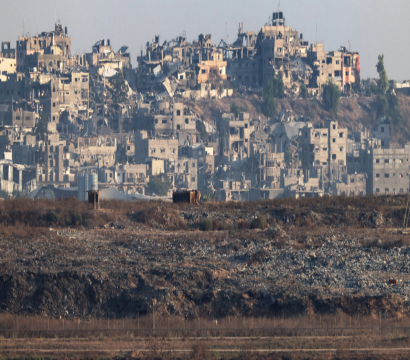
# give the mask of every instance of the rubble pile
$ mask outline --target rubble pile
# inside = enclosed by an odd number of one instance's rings
[[[410,309],[408,295],[410,288],[410,246],[387,248],[370,239],[380,239],[380,229],[368,229],[368,239],[330,227],[324,228],[321,234],[307,230],[302,238],[295,239],[293,226],[277,223],[266,230],[246,230],[246,234],[223,232],[180,231],[172,232],[153,229],[139,229],[129,219],[92,230],[67,228],[58,230],[59,242],[51,241],[45,236],[29,239],[3,237],[0,241],[0,311],[10,313],[87,318],[92,317],[126,317],[149,314],[156,298],[155,311],[189,318],[204,317],[293,315],[311,313],[346,313],[352,315],[373,315],[391,317],[407,315]]]

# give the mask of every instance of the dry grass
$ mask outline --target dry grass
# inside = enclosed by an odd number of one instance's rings
[[[293,199],[265,200],[254,202],[210,202],[194,207],[188,204],[173,204],[168,202],[156,201],[147,202],[102,201],[101,205],[102,211],[89,211],[86,203],[73,198],[54,201],[46,200],[13,199],[0,202],[0,225],[9,226],[23,225],[33,227],[47,227],[84,226],[88,228],[99,227],[107,223],[126,217],[141,225],[148,227],[157,227],[172,231],[179,230],[186,230],[187,226],[180,214],[181,211],[190,211],[196,208],[200,211],[217,212],[230,217],[237,214],[266,217],[269,226],[272,222],[272,213],[277,216],[292,215],[293,222],[299,227],[309,228],[318,225],[309,215],[312,211],[323,215],[334,214],[340,215],[339,222],[341,226],[346,219],[354,222],[348,225],[361,225],[359,214],[379,212],[386,218],[393,219],[393,225],[397,225],[403,221],[407,196],[367,196],[365,197],[323,197],[300,199]],[[229,222],[235,223],[238,229],[246,229],[250,227],[248,220],[244,219],[237,220],[232,218],[225,222],[219,221],[214,227],[218,230],[227,230]],[[81,219],[81,223],[74,223],[73,218],[78,215]],[[59,215],[56,220],[50,213]]]
[[[321,329],[329,329],[331,335],[337,332],[331,333],[331,329],[353,329],[355,334],[368,333],[367,329],[379,329],[380,325],[383,329],[392,328],[405,328],[407,335],[410,324],[410,319],[404,317],[399,319],[383,318],[376,316],[357,316],[351,317],[344,314],[338,315],[279,317],[262,317],[258,318],[246,317],[228,317],[216,320],[205,318],[200,318],[189,320],[182,317],[167,316],[156,314],[155,319],[155,331],[170,330],[164,334],[172,335],[173,329],[186,330],[186,336],[196,336],[206,334],[198,330],[222,330],[229,333],[234,333],[235,329],[238,336],[246,332],[249,337],[249,331],[253,331],[256,337],[259,329],[298,329],[299,335],[303,335],[303,329],[307,329],[309,333],[313,333],[308,329],[316,329],[319,335]],[[152,335],[153,318],[151,314],[133,318],[111,319],[101,318],[85,320],[78,319],[50,318],[38,316],[19,316],[8,314],[0,314],[0,330],[6,330],[15,329],[28,331],[33,330],[75,330],[79,332],[90,331],[94,329],[105,330],[150,330]],[[287,335],[286,331],[282,334]],[[324,331],[321,335],[325,335]]]

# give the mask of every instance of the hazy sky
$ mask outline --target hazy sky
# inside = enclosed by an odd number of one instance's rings
[[[160,34],[160,41],[170,40],[186,32],[187,38],[190,42],[201,33],[212,34],[213,43],[217,44],[228,36],[228,42],[232,43],[236,38],[239,21],[244,23],[244,30],[258,32],[278,6],[278,2],[270,0],[99,0],[12,0],[3,5],[0,15],[1,41],[11,41],[14,46],[17,39],[23,32],[23,18],[25,18],[25,31],[35,36],[38,22],[38,32],[54,30],[55,14],[64,26],[68,26],[68,32],[72,39],[72,52],[90,52],[93,44],[100,39],[110,39],[115,52],[124,44],[130,47],[133,67],[137,65],[136,58],[145,42],[152,40],[156,34]],[[410,79],[410,47],[409,43],[410,27],[410,0],[281,0],[281,8],[286,18],[286,24],[304,34],[304,38],[310,42],[315,42],[317,25],[317,40],[324,42],[325,50],[338,50],[341,45],[347,46],[351,40],[351,51],[358,51],[361,56],[361,78],[377,77],[376,66],[378,54],[384,53],[386,68],[389,78],[399,80]]]

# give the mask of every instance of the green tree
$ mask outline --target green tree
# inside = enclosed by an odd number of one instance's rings
[[[128,87],[125,81],[124,73],[120,72],[119,71],[116,75],[109,79],[110,85],[111,83],[112,88],[108,88],[112,95],[112,99],[113,103],[128,103]]]
[[[35,133],[38,134],[42,135],[46,133],[47,133],[47,128],[48,120],[47,116],[43,113],[41,113],[36,129]]]
[[[154,193],[159,196],[165,196],[169,193],[168,192],[171,187],[171,182],[166,174],[158,174],[160,175],[151,176],[149,181],[148,184],[147,188],[149,192]]]
[[[397,96],[391,91],[388,95],[389,111],[389,115],[392,120],[394,128],[395,127],[402,127],[404,124],[404,120],[401,113]]]
[[[27,194],[23,191],[13,190],[12,194],[14,198],[22,198],[26,196]]]
[[[262,110],[265,115],[269,117],[273,117],[276,115],[278,107],[278,99],[283,98],[284,94],[284,88],[283,77],[280,71],[277,76],[272,77],[268,82],[263,89],[262,94],[263,99]]]
[[[384,94],[379,93],[376,97],[376,112],[377,118],[390,115],[389,114],[389,102],[387,96]]]
[[[340,91],[337,85],[335,84],[330,80],[328,80],[327,84],[323,86],[323,90],[322,94],[323,102],[325,109],[332,112],[336,115],[337,115],[338,105],[340,97]]]
[[[378,56],[378,62],[376,66],[378,74],[379,74],[378,86],[380,91],[384,94],[385,94],[388,88],[388,78],[387,73],[384,67],[384,54]]]
[[[269,97],[269,98],[264,99],[262,106],[262,111],[266,116],[270,117],[274,117],[277,113],[277,112],[279,105],[278,99],[273,97]]]
[[[308,94],[308,90],[305,84],[306,83],[302,83],[300,87],[300,93],[301,97],[305,99],[306,98]]]
[[[376,102],[376,114],[378,119],[384,116],[388,117],[392,122],[394,128],[398,129],[404,125],[404,121],[399,105],[399,101],[392,88],[388,90],[389,86],[388,81],[388,76],[386,71],[384,67],[384,54],[378,56],[378,62],[376,66],[377,70],[379,74],[378,87],[377,89],[372,89],[377,91]]]
[[[10,198],[10,194],[6,191],[2,189],[0,189],[0,198],[5,199],[5,200]]]
[[[248,109],[246,107],[238,105],[236,102],[232,102],[231,104],[230,111],[232,113],[236,116],[234,117],[238,117],[239,113],[243,112],[247,112]]]
[[[208,134],[205,127],[204,123],[200,120],[196,120],[196,130],[198,131],[200,135],[200,139],[203,140],[207,140],[208,138]]]

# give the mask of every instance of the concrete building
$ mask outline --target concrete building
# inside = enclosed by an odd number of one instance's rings
[[[16,50],[17,49],[11,49],[10,44],[10,42],[2,42],[1,46],[0,61],[0,81],[4,82],[8,80],[8,76],[9,74],[13,74],[17,71]]]
[[[103,39],[98,41],[93,45],[91,53],[86,54],[86,60],[88,64],[92,67],[100,67],[105,70],[112,69],[121,71],[124,69],[132,69],[130,53],[127,51],[129,47],[123,46],[117,53],[112,49],[110,39]]]
[[[307,52],[308,42],[303,39],[303,35],[298,32],[287,25],[283,12],[279,11],[273,13],[272,21],[261,28],[258,34],[243,31],[243,24],[239,26],[238,37],[236,41],[231,45],[224,46],[225,57],[228,62],[227,72],[229,79],[245,86],[263,86],[268,82],[271,77],[278,75],[279,71],[282,71],[284,83],[289,87],[291,86],[291,69],[295,67],[291,62],[292,59],[299,57],[306,58]],[[302,77],[302,82],[306,81],[304,73]]]
[[[260,175],[260,181],[268,185],[266,186],[273,189],[280,188],[281,182],[281,170],[286,167],[285,158],[285,153],[267,152],[261,154]]]
[[[118,164],[112,167],[103,167],[98,170],[99,183],[131,184],[134,185],[144,185],[148,178],[148,170],[149,166],[146,164]]]
[[[367,177],[367,194],[386,195],[404,194],[409,191],[409,156],[410,147],[406,146],[404,149],[371,149],[367,151],[365,160]]]
[[[196,159],[181,158],[175,161],[175,165],[172,165],[167,173],[171,178],[172,184],[173,182],[174,189],[179,190],[183,189],[194,190],[198,190],[198,164]]]
[[[321,93],[322,88],[329,80],[336,84],[342,92],[349,92],[354,84],[360,84],[360,58],[359,54],[348,51],[343,47],[338,51],[332,51],[328,52],[324,51],[324,45],[320,43],[312,44],[308,52],[308,60],[313,69],[313,75],[308,86],[318,89],[319,93]]]
[[[222,153],[227,155],[231,161],[244,158],[250,155],[249,149],[250,141],[250,118],[249,113],[240,113],[236,119],[234,114],[223,114],[220,131]]]
[[[58,72],[63,71],[66,67],[67,61],[71,54],[71,38],[67,34],[67,26],[64,30],[62,25],[58,22],[56,22],[54,31],[48,32],[43,32],[39,35],[33,36],[27,36],[19,37],[17,41],[16,51],[17,55],[17,71],[22,72],[30,69],[37,68],[37,70],[43,70],[47,72]]]
[[[7,82],[0,82],[0,104],[9,104],[13,102],[22,100],[30,102],[32,107],[34,107],[36,112],[42,111],[47,117],[49,122],[57,124],[63,111],[67,111],[78,114],[78,112],[87,110],[89,101],[89,74],[75,70],[63,76],[58,76],[36,72],[12,74]]]
[[[196,122],[197,116],[190,108],[182,103],[175,103],[171,105],[168,101],[160,101],[152,108],[142,108],[135,114],[134,118],[135,130],[147,130],[153,135],[171,135],[182,139],[180,145],[184,145],[185,140],[188,140],[191,144],[196,142],[197,138]]]
[[[5,161],[0,161],[0,189],[5,191],[10,194],[16,191],[29,193],[36,188],[36,173],[35,168],[15,164]]]
[[[178,158],[178,140],[174,139],[160,138],[150,138],[146,131],[137,131],[135,134],[135,163],[140,164],[146,162],[147,158],[151,158],[158,159],[168,160],[175,163]]]
[[[390,147],[390,124],[388,120],[384,118],[380,121],[374,125],[373,132],[374,136],[376,139],[380,139],[380,144],[382,149],[389,149]]]
[[[366,195],[366,186],[367,174],[346,174],[342,176],[342,181],[336,181],[332,183],[332,194],[336,196],[362,196]]]
[[[16,59],[16,49],[11,48],[10,43],[11,42],[2,42],[1,48],[1,52],[0,56],[3,58],[12,59]]]
[[[8,126],[20,127],[25,128],[31,128],[31,129],[37,125],[39,117],[39,114],[35,112],[27,102],[14,102],[13,104],[7,105],[0,105],[0,124]]]
[[[109,167],[113,166],[116,162],[117,142],[115,138],[105,137],[95,137],[93,138],[78,138],[77,143],[77,151],[78,155],[77,160],[81,166],[85,165],[89,166],[93,165],[101,167]]]
[[[299,157],[300,165],[305,172],[310,171],[310,176],[321,177],[324,182],[336,180],[341,180],[343,175],[347,173],[346,156],[347,132],[347,128],[339,128],[337,121],[327,119],[321,127],[316,127],[308,126],[301,129],[299,133],[299,144],[300,150]]]
[[[315,95],[320,94],[323,86],[330,80],[336,84],[342,92],[348,92],[356,84],[360,84],[360,58],[358,53],[347,51],[345,47],[341,47],[339,51],[324,52],[324,45],[319,43],[311,44],[309,49],[309,44],[298,31],[287,25],[283,12],[273,12],[272,21],[261,28],[258,34],[243,31],[243,24],[240,24],[237,39],[231,46],[222,41],[225,61],[227,61],[227,78],[238,84],[250,87],[264,86],[273,76],[277,76],[281,73],[284,84],[289,94],[298,96],[300,84],[304,84],[309,87],[309,92]]]

